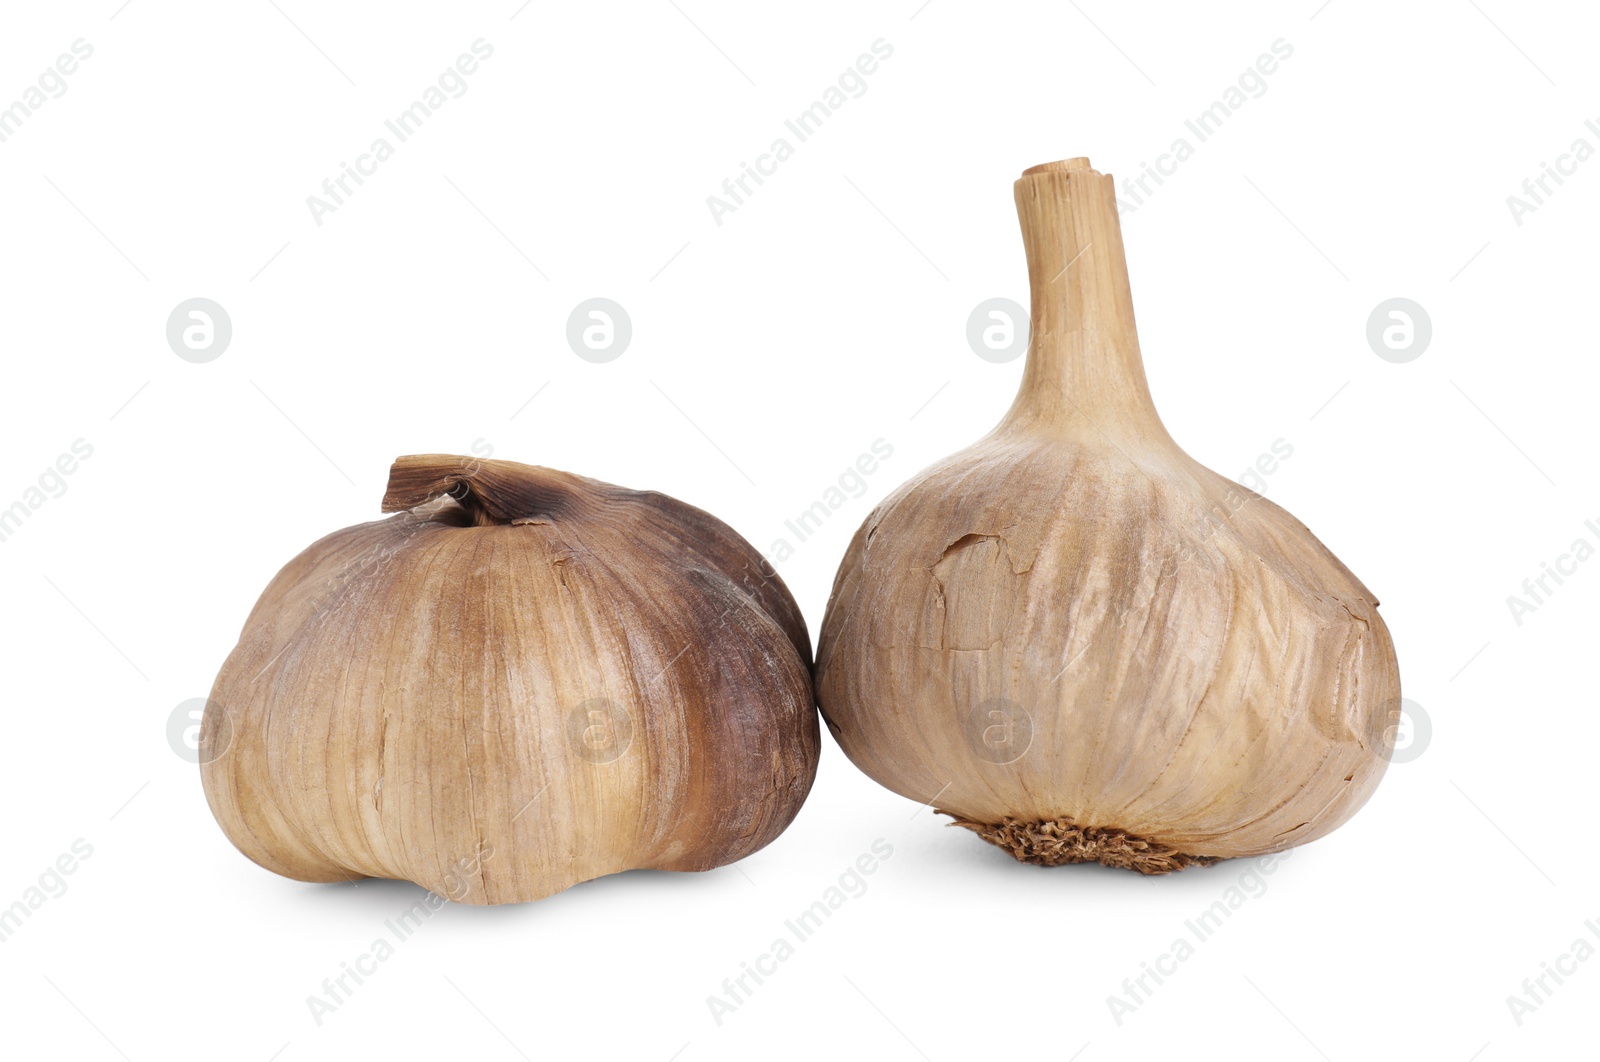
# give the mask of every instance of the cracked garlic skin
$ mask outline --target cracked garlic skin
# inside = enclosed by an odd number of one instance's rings
[[[1112,180],[1076,159],[1031,168],[1014,184],[1030,275],[1032,332],[1021,391],[1000,425],[976,444],[922,471],[878,506],[854,537],[837,576],[819,641],[816,677],[822,715],[850,760],[888,789],[937,808],[1027,863],[1099,862],[1158,874],[1198,862],[1278,851],[1319,838],[1344,822],[1371,796],[1387,765],[1401,696],[1396,658],[1375,597],[1290,513],[1190,459],[1167,434],[1151,402],[1138,346]]]
[[[202,779],[211,809],[230,840],[253,861],[290,878],[321,883],[367,877],[408,879],[458,903],[491,904],[539,899],[586,880],[627,869],[706,870],[740,859],[770,843],[794,818],[815,777],[820,737],[809,674],[810,645],[799,607],[753,547],[711,515],[658,493],[637,492],[554,470],[498,461],[427,454],[397,460],[382,508],[398,515],[334,532],[291,561],[266,588],[216,681],[201,727]]]

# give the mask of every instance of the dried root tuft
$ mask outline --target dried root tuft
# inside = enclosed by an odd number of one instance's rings
[[[954,820],[951,824],[971,830],[986,841],[1008,851],[1020,862],[1050,866],[1074,863],[1097,862],[1107,866],[1131,869],[1147,875],[1167,874],[1194,865],[1206,866],[1217,862],[1219,857],[1190,855],[1114,828],[1082,827],[1066,819],[1020,822],[1007,817],[999,824],[977,823],[941,810]]]

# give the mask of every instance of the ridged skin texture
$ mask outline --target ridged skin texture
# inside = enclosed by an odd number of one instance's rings
[[[893,791],[975,822],[1058,819],[1120,830],[1199,856],[1240,856],[1276,851],[1320,837],[1346,820],[1372,794],[1388,762],[1385,730],[1400,699],[1396,658],[1372,596],[1308,530],[1281,508],[1186,459],[1175,465],[1168,455],[1100,455],[1078,444],[996,435],[925,470],[883,502],[856,534],[837,577],[820,641],[817,688],[825,717],[851,761]]]
[[[838,573],[821,632],[816,673],[821,710],[846,754],[870,776],[902,795],[934,806],[1026,862],[1100,861],[1156,874],[1222,857],[1272,852],[1321,837],[1349,818],[1371,795],[1388,764],[1401,696],[1395,652],[1373,596],[1319,540],[1282,508],[1194,462],[1168,435],[1151,401],[1136,333],[1113,181],[1080,158],[1030,168],[1013,187],[1030,271],[1029,352],[1018,397],[999,427],[983,440],[922,472],[883,501],[856,535]]]
[[[626,869],[706,870],[739,859],[772,841],[793,819],[815,778],[819,741],[804,623],[789,593],[751,546],[715,518],[671,498],[508,463],[426,456],[398,462],[387,508],[418,505],[413,511],[329,534],[289,563],[265,590],[217,679],[202,727],[202,747],[225,750],[201,769],[208,800],[228,836],[251,860],[294,879],[330,882],[366,876],[409,879],[459,903],[505,903],[541,898],[579,882]],[[461,498],[421,504],[448,488]],[[397,491],[408,470],[418,482]]]

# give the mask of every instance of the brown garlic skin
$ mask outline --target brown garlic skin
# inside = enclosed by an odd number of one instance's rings
[[[264,591],[215,683],[202,724],[202,781],[213,812],[229,839],[257,864],[294,879],[321,882],[377,877],[411,880],[449,899],[478,905],[543,898],[582,881],[627,869],[706,870],[737,860],[767,845],[793,820],[815,777],[820,737],[809,674],[810,642],[798,606],[755,549],[719,520],[673,498],[510,462],[426,454],[396,461],[383,508],[401,515],[333,532],[292,560]]]
[[[1371,795],[1387,766],[1400,698],[1397,658],[1373,594],[1291,514],[1194,461],[1168,436],[1151,402],[1138,347],[1112,180],[1077,159],[1029,169],[1015,185],[1032,286],[1032,333],[1024,378],[1014,406],[987,438],[919,473],[880,504],[856,535],[838,572],[820,637],[816,675],[821,711],[844,751],[867,774],[897,793],[938,808],[1027,863],[1098,861],[1156,874],[1219,858],[1276,852],[1321,837],[1348,819]]]

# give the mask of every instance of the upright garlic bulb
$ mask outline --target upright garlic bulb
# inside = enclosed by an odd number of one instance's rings
[[[1396,656],[1373,595],[1306,528],[1283,509],[1196,463],[1171,440],[1153,408],[1141,362],[1111,178],[1076,159],[1029,168],[1014,185],[1031,280],[1032,334],[1021,391],[1000,425],[978,443],[926,469],[887,498],[858,530],[838,573],[821,634],[816,675],[822,712],[846,754],[865,772],[895,792],[936,807],[1025,862],[1095,861],[1157,874],[1215,858],[1274,852],[1321,837],[1348,819],[1371,795],[1387,764],[1400,693]]]
[[[715,517],[662,494],[635,492],[544,467],[434,455],[402,458],[394,464],[383,510],[401,515],[340,530],[315,543],[282,570],[262,595],[216,681],[201,727],[203,784],[213,812],[229,838],[256,863],[294,879],[326,882],[366,876],[410,879],[448,898],[478,904],[534,900],[596,876],[634,868],[705,870],[742,858],[773,840],[793,819],[812,784],[820,752],[806,628],[795,602],[755,549]]]

